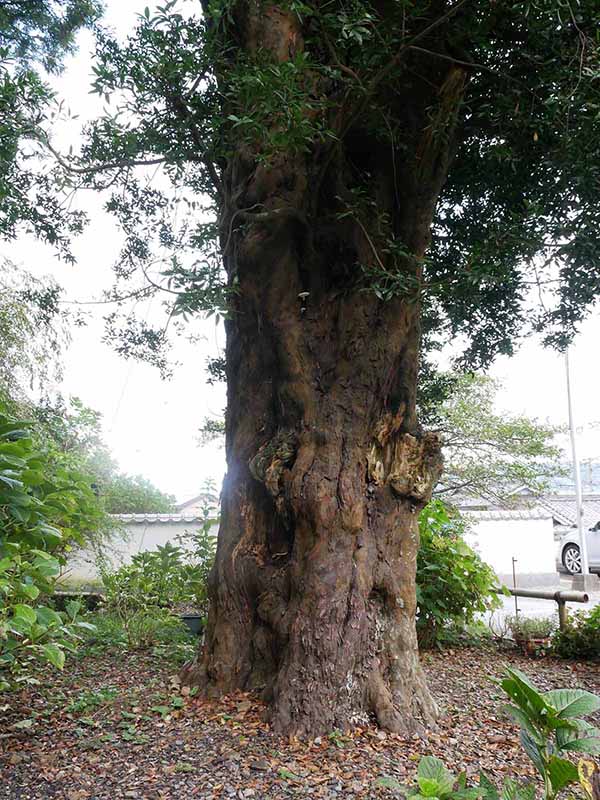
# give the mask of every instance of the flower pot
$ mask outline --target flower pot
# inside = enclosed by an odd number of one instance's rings
[[[550,637],[535,637],[527,640],[526,647],[526,653],[532,657],[538,657],[544,655],[550,649]]]
[[[204,624],[203,617],[198,614],[181,614],[180,618],[184,623],[193,635],[199,635],[203,632]]]

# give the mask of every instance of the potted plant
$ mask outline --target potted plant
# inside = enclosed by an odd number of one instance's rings
[[[518,617],[517,616],[509,618],[509,627],[515,642],[524,653],[532,657],[537,657],[543,655],[550,649],[551,637],[556,627],[555,621],[551,618],[538,618]]]

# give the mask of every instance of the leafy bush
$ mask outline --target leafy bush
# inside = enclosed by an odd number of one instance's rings
[[[185,562],[182,548],[174,546],[168,542],[163,546],[159,546],[153,551],[144,551],[133,556],[131,563],[123,566],[113,572],[104,568],[102,572],[103,581],[106,591],[107,607],[123,615],[150,607],[169,608],[192,596],[192,590],[189,583],[192,578]]]
[[[115,571],[103,570],[103,579],[106,591],[106,609],[116,615],[123,630],[129,647],[147,647],[154,644],[159,631],[167,623],[172,611],[193,611],[204,616],[208,613],[208,577],[214,561],[216,545],[215,537],[211,532],[213,521],[206,512],[201,530],[178,537],[181,547],[168,543],[152,551],[146,551],[135,555],[130,563]]]
[[[197,647],[197,640],[180,620],[165,610],[150,609],[133,612],[124,618],[113,612],[107,611],[95,612],[87,615],[86,620],[93,623],[93,631],[85,633],[84,651],[93,654],[104,654],[108,650],[132,650],[152,648],[153,656],[164,657],[181,664],[191,659]]]
[[[193,552],[167,542],[153,551],[145,551],[134,555],[130,564],[123,566],[114,572],[104,569],[103,574],[107,607],[123,616],[138,611],[153,607],[174,609],[183,606],[191,606],[200,613],[205,610],[207,599],[207,578],[214,559],[214,536],[201,531],[197,534],[190,534],[189,538],[197,544]]]
[[[448,627],[459,625],[463,627],[472,623],[477,615],[498,606],[497,579],[492,569],[464,542],[465,522],[457,513],[453,513],[442,501],[434,500],[421,513],[419,521],[420,543],[417,564],[417,602],[418,606],[417,629],[420,646],[426,648],[433,646],[442,640]]]
[[[72,649],[77,638],[77,627],[86,626],[76,620],[80,607],[78,603],[71,603],[66,614],[60,614],[40,600],[51,595],[66,554],[73,542],[80,541],[84,530],[102,520],[102,514],[94,495],[84,476],[54,463],[47,453],[35,447],[28,424],[9,415],[4,406],[0,405],[0,526],[2,533],[0,546],[0,690],[8,688],[13,681],[31,680],[31,669],[35,661],[47,662],[62,669],[66,650]]]
[[[180,621],[167,611],[163,610],[158,612],[154,609],[140,609],[121,618],[122,623],[126,638],[128,649],[145,649],[156,645],[164,635],[164,628],[179,627]]]
[[[557,621],[550,617],[538,618],[519,617],[514,616],[507,619],[510,630],[515,641],[546,638],[551,636],[557,628]]]
[[[577,658],[600,659],[600,605],[587,612],[576,612],[570,616],[568,624],[564,630],[555,630],[552,641],[552,646],[555,653],[563,658]]]
[[[216,521],[215,517],[210,516],[211,506],[205,506],[203,513],[204,519],[202,526],[198,529],[180,536],[179,540],[186,550],[194,567],[192,584],[193,592],[193,600],[195,608],[205,617],[208,613],[208,590],[210,573],[214,564],[216,553],[216,539],[212,532],[212,527]]]

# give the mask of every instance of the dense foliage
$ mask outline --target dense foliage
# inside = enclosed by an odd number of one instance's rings
[[[552,642],[553,649],[561,658],[576,659],[600,659],[600,605],[596,605],[592,610],[575,612],[570,615],[567,625],[564,630],[556,630]]]
[[[493,571],[464,540],[465,522],[439,500],[433,500],[421,513],[419,522],[420,542],[417,564],[417,633],[421,647],[431,647],[452,633],[453,626],[461,628],[473,622],[478,614],[494,608],[498,605],[496,576]]]
[[[490,3],[480,0],[441,8],[427,0],[397,4],[396,18],[379,25],[379,9],[367,2],[329,6],[295,2],[291,5],[302,26],[305,48],[280,65],[228,47],[242,4],[223,0],[210,4],[210,21],[170,2],[143,17],[124,45],[105,33],[100,36],[94,90],[115,100],[116,108],[94,126],[79,158],[74,158],[60,179],[67,183],[87,179],[100,186],[113,185],[114,193],[108,204],[126,230],[127,241],[117,273],[125,281],[138,276],[138,290],[165,288],[179,314],[222,309],[227,302],[215,244],[216,226],[200,221],[203,201],[209,213],[222,195],[221,165],[240,142],[258,151],[262,163],[270,163],[282,153],[305,153],[331,167],[338,142],[369,120],[383,146],[400,147],[406,134],[404,120],[395,118],[386,96],[387,85],[407,84],[420,65],[445,60],[456,63],[456,81],[467,77],[464,99],[459,107],[456,152],[439,205],[431,255],[425,260],[422,286],[414,286],[400,268],[407,253],[362,195],[359,163],[355,193],[340,204],[340,212],[361,220],[379,254],[372,265],[357,264],[354,277],[386,300],[398,294],[419,293],[424,301],[424,328],[431,346],[440,337],[461,335],[466,343],[465,359],[476,365],[489,363],[496,353],[511,353],[514,343],[533,328],[544,332],[548,342],[565,344],[595,296],[594,268],[598,260],[597,143],[598,74],[597,5],[591,0],[572,6],[552,0]],[[155,359],[164,335],[127,321],[123,349]],[[9,116],[36,139],[49,144],[46,117],[13,110]],[[232,208],[229,233],[221,232],[228,245],[237,226],[269,220],[261,208]],[[145,185],[145,172],[137,182],[131,167],[156,166],[181,195]],[[431,111],[431,134],[441,136],[454,109]],[[67,227],[58,214],[54,221],[55,236]]]
[[[43,659],[62,669],[65,657],[64,651],[72,648],[78,607],[71,605],[67,616],[59,614],[47,605],[44,598],[49,596],[69,550],[103,525],[104,515],[84,474],[60,463],[51,452],[36,448],[26,421],[13,419],[0,408],[0,563],[0,686],[5,689],[12,680],[28,680],[32,662]]]
[[[61,106],[47,82],[47,74],[60,72],[65,55],[74,51],[76,31],[94,24],[100,13],[100,3],[94,0],[6,0],[0,6],[0,236],[13,239],[19,230],[24,228],[56,247],[63,256],[71,260],[70,236],[81,230],[86,217],[63,201],[69,192],[59,171],[44,163],[44,127],[51,127],[61,113]]]
[[[208,610],[208,579],[215,559],[216,540],[212,527],[216,520],[207,518],[201,528],[187,533],[180,537],[178,546],[168,543],[151,551],[142,551],[133,556],[131,562],[113,570],[109,564],[103,564],[102,577],[106,593],[106,606],[109,611],[116,613],[126,626],[141,615],[151,614],[153,609],[190,610],[205,617]]]
[[[113,572],[109,570],[103,572],[103,581],[106,591],[108,607],[126,617],[130,612],[154,607],[172,609],[184,603],[196,607],[196,597],[204,595],[204,590],[200,565],[192,563],[188,554],[181,548],[168,543],[152,551],[143,551],[134,555],[130,564],[125,565]]]
[[[107,512],[113,514],[140,513],[168,513],[173,511],[175,504],[175,498],[162,492],[147,479],[140,475],[131,476],[123,473],[117,473],[110,476],[100,484],[104,506]]]
[[[168,610],[155,608],[141,609],[124,616],[116,611],[105,609],[89,614],[85,617],[94,627],[94,631],[84,632],[84,641],[81,647],[88,653],[103,655],[109,654],[118,658],[124,650],[138,650],[151,649],[154,657],[166,657],[176,665],[181,665],[193,656],[196,643],[182,621]]]

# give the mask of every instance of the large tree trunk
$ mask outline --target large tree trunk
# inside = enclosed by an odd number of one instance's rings
[[[392,731],[409,730],[436,715],[419,663],[415,629],[415,570],[418,545],[417,511],[427,502],[442,465],[437,441],[420,430],[414,409],[420,338],[418,286],[435,203],[446,173],[451,136],[432,136],[431,114],[441,107],[446,118],[459,98],[465,75],[443,60],[405,91],[396,86],[392,103],[406,108],[404,139],[411,147],[397,151],[357,125],[337,149],[282,157],[262,166],[242,147],[224,169],[225,200],[221,218],[227,270],[237,290],[227,334],[228,403],[226,425],[227,464],[216,565],[212,575],[210,615],[204,648],[184,676],[215,694],[242,688],[260,691],[272,705],[274,728],[280,732],[311,735],[364,722],[373,714],[381,726]],[[383,266],[377,234],[382,219],[408,254],[402,263],[407,292],[384,302],[360,281],[361,265]],[[283,60],[302,43],[302,32],[294,15],[272,10],[245,22],[246,47],[269,46],[275,59]],[[360,215],[350,212],[357,184],[371,205]]]

